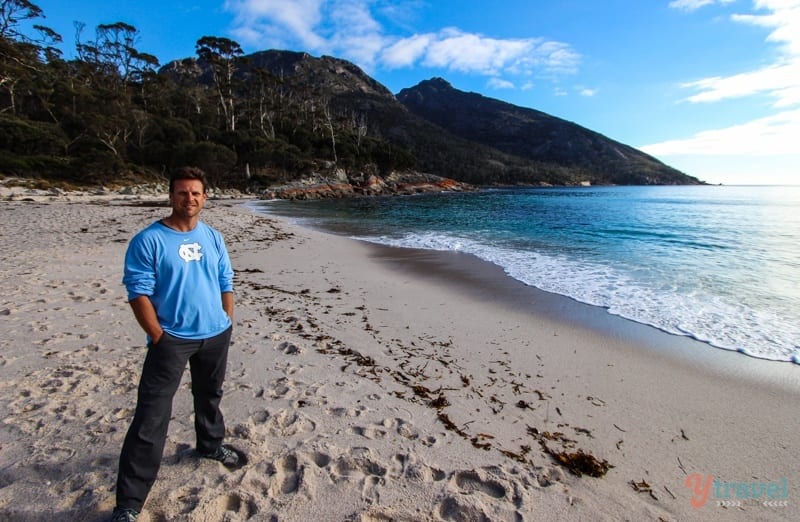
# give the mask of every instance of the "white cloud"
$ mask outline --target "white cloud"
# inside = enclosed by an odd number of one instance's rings
[[[585,88],[579,88],[579,91],[578,91],[581,96],[588,97],[593,97],[598,93],[597,89]]]
[[[433,35],[416,35],[400,40],[390,45],[382,51],[382,60],[385,65],[390,68],[395,68],[410,67],[424,55],[431,42],[434,37]]]
[[[680,162],[692,157],[706,166],[714,158],[731,167],[723,158],[740,158],[741,165],[760,157],[764,165],[773,165],[777,157],[783,158],[787,165],[800,165],[800,153],[797,145],[800,135],[800,51],[800,0],[753,0],[753,13],[731,15],[731,21],[767,28],[771,31],[766,38],[767,42],[778,45],[778,52],[772,63],[760,68],[727,76],[715,76],[684,83],[680,87],[696,91],[682,101],[693,103],[712,103],[754,96],[767,96],[773,99],[773,114],[724,128],[706,130],[684,139],[670,140],[641,147],[645,152],[664,159],[670,158]],[[670,7],[686,8],[708,3],[704,0],[671,2]],[[797,167],[783,170],[800,172]]]
[[[442,68],[461,72],[494,75],[503,72],[520,75],[533,74],[547,75],[572,74],[576,72],[581,56],[566,44],[534,38],[522,39],[497,39],[473,33],[467,33],[455,28],[447,28],[438,32],[402,38],[387,47],[382,54],[382,62],[387,67],[392,68],[413,66],[418,63],[424,66]]]
[[[708,183],[719,183],[731,185],[752,185],[756,184],[771,185],[795,185],[800,184],[800,170],[796,167],[800,162],[800,154],[792,155],[744,156],[709,155],[678,155],[669,157],[669,164],[685,173],[695,176]]]
[[[733,21],[772,29],[766,40],[780,45],[780,53],[775,62],[762,68],[725,77],[711,77],[685,83],[682,87],[698,90],[696,94],[690,96],[685,100],[693,103],[712,102],[761,94],[765,94],[774,97],[776,107],[789,107],[800,103],[800,38],[800,0],[754,0],[754,8],[759,11],[766,11],[766,14],[735,14],[731,17]]]
[[[515,83],[499,78],[493,77],[495,78],[490,78],[487,84],[488,87],[494,89],[515,89]]]
[[[475,34],[462,32],[456,29],[445,29],[432,40],[425,53],[422,63],[427,66],[447,68],[453,70],[465,72],[476,72],[484,74],[495,74],[527,55],[532,46],[532,42],[525,40],[501,40],[488,38]]]
[[[797,138],[800,134],[800,109],[761,118],[731,127],[700,132],[687,139],[669,141],[640,147],[642,151],[652,155],[685,172],[711,183],[742,184],[800,184],[800,152],[797,147]]]
[[[355,63],[369,70],[374,68],[377,55],[385,46],[385,40],[382,36],[375,34],[364,34],[362,35],[351,35],[344,37],[337,38],[333,43],[332,53],[338,57],[344,56],[338,49],[345,48],[349,50],[347,54],[346,58]]]
[[[378,34],[382,32],[382,28],[378,22],[374,19],[367,6],[369,5],[360,0],[339,0],[331,3],[330,18],[333,23],[336,27],[348,27],[348,33],[356,32],[361,33]]]
[[[775,105],[779,107],[785,107],[800,103],[800,60],[793,60],[785,64],[773,65],[754,71],[742,73],[726,77],[712,77],[682,84],[684,88],[697,89],[698,93],[690,96],[685,100],[693,103],[712,102],[761,94],[766,94],[776,98]]]
[[[226,0],[226,9],[235,15],[233,34],[245,45],[262,46],[265,41],[276,47],[301,48],[306,51],[327,53],[351,60],[368,69],[375,67],[398,68],[421,66],[440,68],[472,74],[494,76],[501,73],[547,77],[575,74],[582,57],[567,44],[539,38],[500,39],[462,31],[456,28],[444,28],[435,32],[406,36],[388,35],[371,10],[382,8],[371,0]],[[393,12],[398,11],[399,6],[392,6]],[[410,3],[410,7],[418,7],[417,3]]]
[[[720,4],[727,4],[736,0],[673,0],[668,5],[669,7],[689,12],[694,11],[708,5],[719,3]]]
[[[768,14],[734,14],[731,19],[738,22],[774,29],[767,38],[768,41],[781,43],[784,53],[795,57],[800,56],[800,0],[754,0],[755,9],[768,11]]]
[[[234,34],[246,43],[259,44],[261,35],[268,39],[275,39],[274,34],[278,31],[291,33],[292,37],[310,49],[318,49],[324,47],[325,39],[315,31],[323,18],[322,9],[325,0],[226,0],[225,9],[235,14]]]
[[[702,131],[687,139],[671,140],[641,147],[643,151],[656,156],[689,155],[728,155],[732,156],[753,155],[782,155],[798,153],[798,136],[800,136],[800,109],[794,109],[726,128]]]
[[[557,74],[573,74],[577,72],[577,67],[580,61],[580,55],[573,50],[570,46],[561,42],[551,41],[542,41],[536,50],[536,55],[533,59],[535,63],[541,62],[547,71]]]

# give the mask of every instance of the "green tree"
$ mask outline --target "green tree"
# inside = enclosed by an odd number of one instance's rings
[[[237,117],[236,110],[236,99],[234,89],[234,74],[237,68],[237,61],[242,56],[243,52],[239,44],[232,40],[226,38],[205,36],[196,41],[196,53],[201,60],[210,66],[213,78],[214,87],[219,100],[219,104],[223,114],[225,130],[230,131],[235,131]]]
[[[76,24],[77,39],[76,50],[79,57],[82,61],[95,67],[97,80],[102,80],[110,84],[105,87],[126,90],[132,82],[140,81],[144,75],[155,70],[158,65],[158,58],[139,51],[134,47],[139,39],[139,32],[135,27],[123,22],[117,22],[112,24],[102,24],[97,26],[94,39],[82,43],[80,36],[84,28],[83,24]]]
[[[0,38],[4,38],[16,41],[24,41],[27,37],[19,31],[20,25],[24,21],[43,17],[43,12],[40,7],[27,0],[0,0]]]
[[[90,88],[84,90],[85,101],[78,116],[85,126],[86,134],[117,157],[125,159],[129,141],[133,136],[136,147],[142,145],[146,130],[150,123],[150,115],[136,106],[132,93],[137,93],[141,102],[146,104],[148,92],[144,83],[153,79],[158,60],[152,56],[138,51],[134,46],[139,39],[137,28],[123,22],[97,25],[94,40],[83,42],[79,39],[84,26],[78,23],[76,50],[80,60],[79,74]]]
[[[6,97],[0,111],[16,114],[18,109],[18,92],[29,92],[34,93],[37,89],[38,81],[44,67],[43,58],[58,57],[58,51],[53,46],[61,41],[61,37],[50,28],[37,24],[33,26],[37,37],[33,38],[20,31],[20,24],[25,21],[43,17],[43,12],[38,6],[26,0],[0,0],[0,85]]]

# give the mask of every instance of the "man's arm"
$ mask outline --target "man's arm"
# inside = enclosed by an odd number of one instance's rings
[[[227,314],[232,322],[234,317],[234,301],[233,292],[224,292],[221,294],[222,302],[222,306],[224,310]]]
[[[138,323],[151,339],[153,344],[157,344],[163,334],[163,330],[158,320],[154,306],[148,296],[139,296],[129,301]]]

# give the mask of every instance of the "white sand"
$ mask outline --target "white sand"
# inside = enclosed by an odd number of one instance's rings
[[[225,234],[237,275],[236,322],[223,403],[230,443],[249,453],[250,464],[235,473],[194,456],[191,400],[187,381],[178,390],[162,468],[140,520],[254,521],[517,520],[796,520],[800,515],[797,493],[799,367],[760,361],[655,332],[558,299],[543,301],[555,313],[538,313],[505,298],[506,291],[523,291],[470,260],[454,260],[443,277],[427,267],[446,259],[383,249],[299,228],[251,213],[234,202],[210,202],[203,218]],[[0,356],[0,520],[105,520],[113,507],[117,459],[135,402],[135,389],[144,355],[144,337],[126,303],[120,279],[126,241],[139,229],[169,212],[165,207],[124,206],[122,199],[62,196],[0,202],[0,272],[2,276]],[[704,507],[693,508],[686,478],[696,473],[725,482],[787,484],[786,506],[764,506],[761,498],[722,508],[713,484]],[[614,466],[601,478],[575,476],[542,451],[541,441],[555,451],[584,451]]]

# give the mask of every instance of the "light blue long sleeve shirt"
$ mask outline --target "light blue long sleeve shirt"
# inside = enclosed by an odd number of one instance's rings
[[[142,295],[149,297],[155,308],[159,323],[166,332],[176,337],[187,339],[204,339],[224,332],[232,323],[222,306],[221,293],[233,291],[233,272],[222,234],[200,221],[192,231],[182,232],[171,229],[159,221],[152,224],[137,234],[131,241],[126,252],[123,281],[130,301]]]

